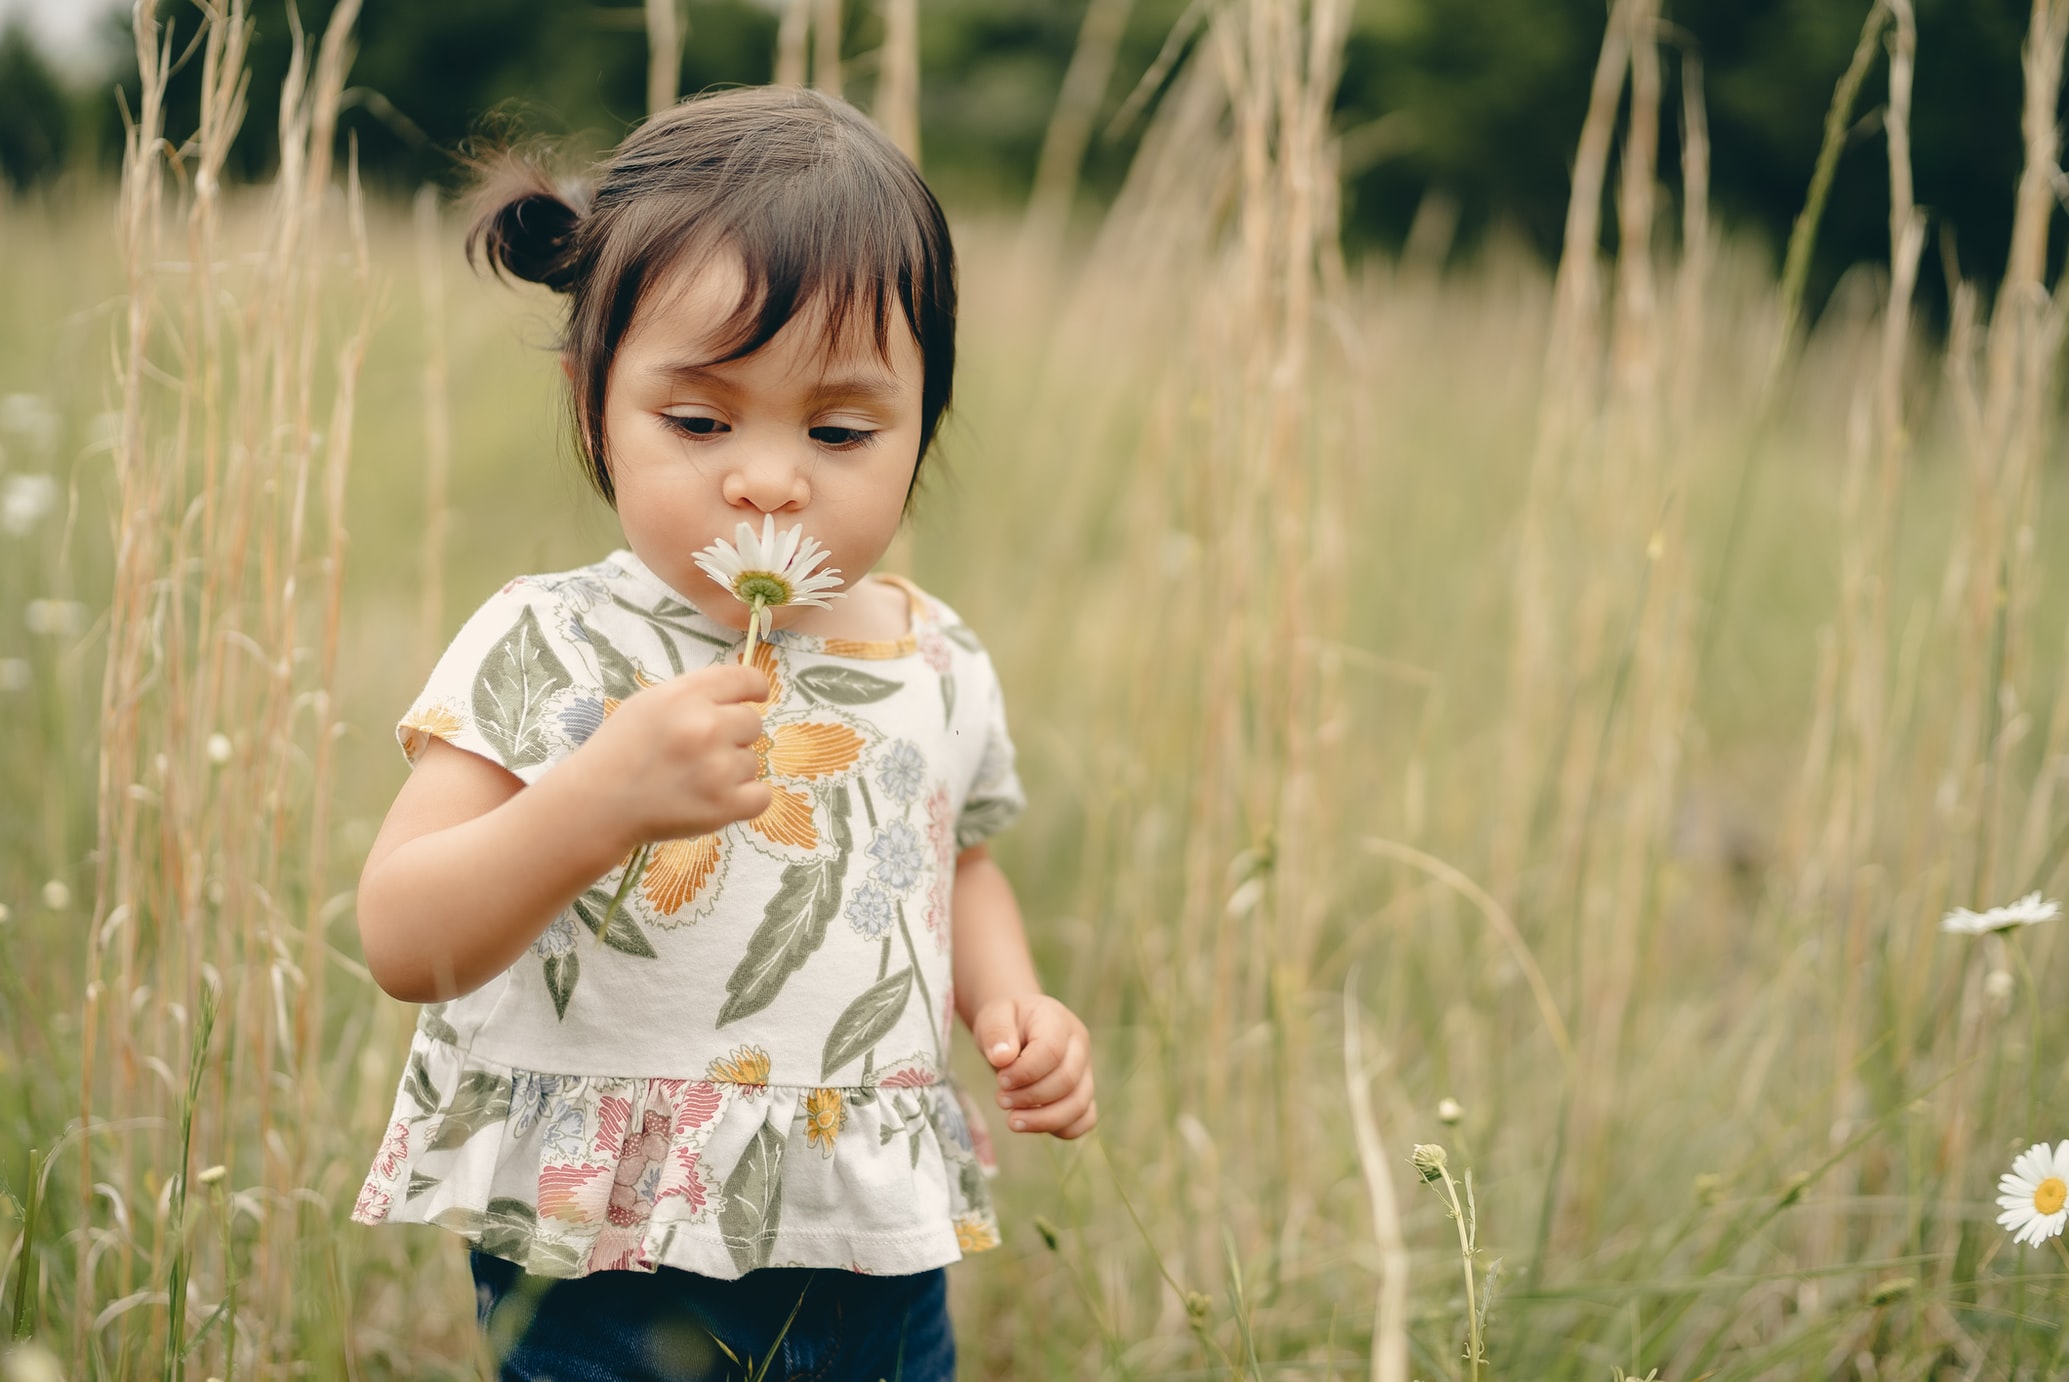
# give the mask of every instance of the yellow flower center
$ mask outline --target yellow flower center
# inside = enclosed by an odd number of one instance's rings
[[[2069,1187],[2060,1177],[2050,1177],[2043,1180],[2035,1189],[2033,1199],[2035,1210],[2041,1215],[2051,1215],[2062,1210],[2069,1197]]]
[[[746,571],[736,578],[733,587],[736,597],[744,603],[752,605],[758,602],[767,606],[779,606],[787,604],[793,596],[792,585],[779,574],[766,571]]]

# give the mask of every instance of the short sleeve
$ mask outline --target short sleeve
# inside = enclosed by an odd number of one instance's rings
[[[397,726],[397,739],[412,764],[434,737],[498,763],[529,784],[581,743],[603,721],[604,695],[594,657],[569,634],[573,626],[552,590],[521,577],[491,596],[466,622],[440,658],[422,691]]]
[[[1016,769],[1016,752],[1008,730],[1001,688],[987,658],[983,658],[984,690],[987,700],[983,719],[985,744],[956,825],[956,849],[967,850],[1011,825],[1019,817],[1027,803]]]

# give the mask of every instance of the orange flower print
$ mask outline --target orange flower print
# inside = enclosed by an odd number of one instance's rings
[[[714,1082],[735,1084],[759,1091],[766,1088],[772,1062],[767,1051],[757,1046],[735,1047],[726,1057],[714,1059],[710,1062],[707,1071],[708,1078]]]
[[[954,1223],[959,1249],[966,1253],[986,1251],[999,1246],[999,1240],[995,1231],[988,1221],[977,1214],[966,1214],[955,1217]]]
[[[832,1157],[835,1140],[845,1125],[847,1115],[840,1091],[834,1088],[818,1088],[807,1095],[805,1102],[807,1143],[821,1146],[822,1157]]]
[[[415,710],[404,718],[399,727],[402,737],[402,746],[408,761],[414,764],[434,737],[451,741],[463,728],[463,721],[455,709],[446,703],[435,703]]]
[[[770,682],[770,698],[757,707],[764,717],[764,733],[753,746],[758,760],[758,777],[772,788],[771,806],[744,826],[749,833],[743,837],[733,828],[717,834],[662,842],[652,849],[638,888],[660,921],[678,923],[698,918],[715,899],[727,852],[740,837],[787,858],[818,853],[823,842],[812,784],[854,772],[866,746],[864,736],[849,724],[803,707],[785,713],[777,711],[785,690],[778,657],[771,644],[758,645],[753,661]]]

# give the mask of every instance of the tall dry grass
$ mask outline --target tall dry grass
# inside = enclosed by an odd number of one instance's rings
[[[1004,677],[1036,810],[998,848],[1023,893],[1044,974],[1098,1036],[1103,1126],[1089,1143],[1005,1145],[1007,1246],[954,1269],[966,1376],[1467,1376],[1464,1268],[1484,1316],[1485,1378],[2043,1377],[2061,1371],[2068,1273],[1990,1224],[1993,1180],[2027,1142],[2056,1139],[2068,1040],[2053,930],[1966,942],[1937,933],[1941,911],[2064,886],[2069,590],[2048,576],[2063,296],[2044,274],[2066,0],[2035,3],[2013,270],[1993,298],[1963,287],[1944,343],[1912,324],[1923,235],[1906,150],[1915,29],[1906,0],[1867,5],[1856,65],[1837,81],[1821,187],[1872,90],[1890,179],[1891,268],[1850,278],[1814,326],[1798,307],[1818,190],[1778,273],[1710,227],[1699,72],[1683,56],[1681,110],[1664,107],[1668,35],[1656,0],[1617,0],[1581,129],[1565,250],[1553,275],[1496,246],[1451,273],[1341,257],[1330,110],[1347,13],[1337,0],[1238,0],[1192,17],[1125,191],[1090,233],[967,222],[965,363],[943,473],[910,538],[910,563],[985,632]],[[446,621],[511,573],[591,560],[615,535],[559,468],[547,307],[462,276],[434,208],[363,207],[327,161],[351,15],[313,45],[280,106],[288,156],[276,186],[227,194],[215,175],[244,95],[241,5],[224,3],[201,51],[212,94],[200,131],[167,131],[147,86],[120,202],[121,256],[86,232],[101,208],[0,206],[0,286],[25,301],[55,275],[117,346],[112,455],[65,441],[42,462],[0,414],[6,480],[39,464],[66,475],[81,518],[1,539],[0,631],[28,600],[84,599],[102,622],[0,649],[34,674],[0,721],[0,772],[37,819],[0,832],[1,1188],[0,1306],[78,1376],[475,1376],[470,1307],[457,1245],[436,1234],[345,1228],[409,1021],[356,966],[345,885],[403,769],[385,743]],[[1474,1184],[1473,1252],[1407,1164],[1411,1145],[1440,1142]],[[795,0],[784,28],[796,79],[839,6]],[[0,339],[0,396],[50,377],[33,346]],[[65,716],[66,690],[106,668],[100,723]],[[99,841],[69,909],[40,892],[87,852],[78,816]],[[1658,185],[1656,149],[1678,139],[1682,184]],[[141,24],[147,72],[163,73],[167,36]],[[904,81],[882,84],[883,119],[912,108]],[[222,998],[213,1041],[198,1040],[210,985]],[[69,397],[68,440],[100,401]]]

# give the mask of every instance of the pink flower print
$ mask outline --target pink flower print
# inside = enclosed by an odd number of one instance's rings
[[[385,1137],[375,1163],[375,1174],[378,1179],[391,1184],[399,1179],[401,1171],[409,1159],[409,1124],[402,1120],[396,1120]]]
[[[654,1093],[674,1108],[668,1136],[673,1154],[659,1181],[654,1203],[673,1198],[684,1200],[693,1216],[703,1210],[707,1202],[707,1187],[698,1165],[701,1148],[689,1135],[713,1121],[724,1099],[714,1082],[667,1080],[653,1082]]]
[[[929,628],[919,632],[916,638],[918,650],[928,665],[938,674],[948,674],[952,664],[951,652],[947,640],[936,630]]]
[[[927,798],[927,840],[933,855],[933,869],[925,919],[939,949],[946,952],[951,941],[952,888],[955,870],[954,849],[955,822],[951,811],[946,787],[937,785]]]
[[[597,1215],[596,1183],[605,1175],[605,1167],[575,1165],[546,1165],[540,1170],[535,1204],[540,1215],[578,1223],[593,1222]]]
[[[597,1155],[610,1156],[620,1151],[632,1111],[631,1101],[623,1096],[607,1095],[598,1100],[598,1128],[594,1141],[594,1150]]]
[[[649,1219],[653,1207],[651,1169],[667,1155],[670,1120],[658,1110],[648,1110],[638,1129],[628,1132],[621,1147],[609,1200],[608,1217],[610,1223],[619,1227],[629,1227]]]
[[[354,1220],[363,1224],[375,1224],[385,1219],[392,1205],[392,1196],[379,1189],[374,1180],[369,1179],[362,1187],[352,1216]]]

